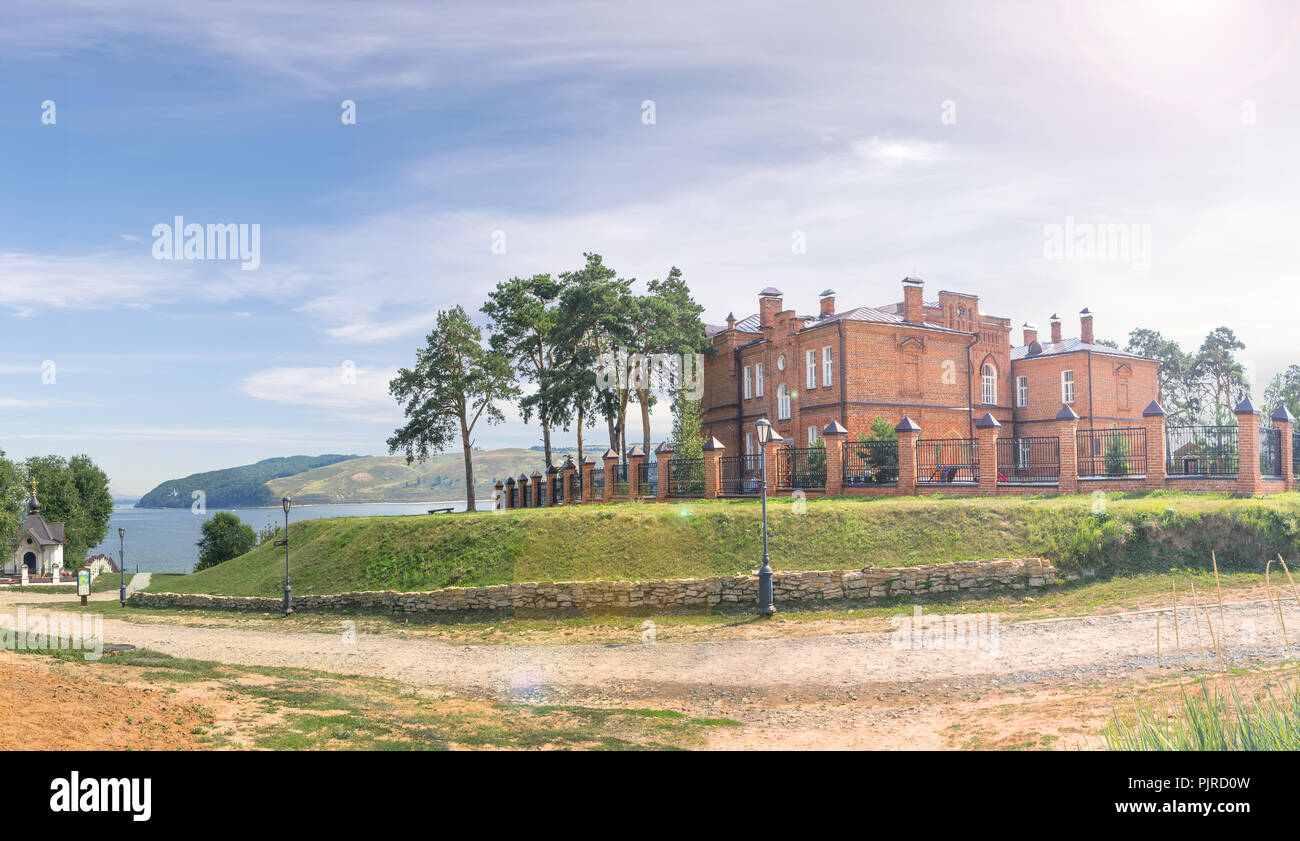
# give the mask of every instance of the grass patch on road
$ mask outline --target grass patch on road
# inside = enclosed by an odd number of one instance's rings
[[[769,505],[771,553],[775,567],[786,570],[845,569],[1010,557],[1046,557],[1064,569],[1093,568],[1113,572],[1208,566],[1211,549],[1218,552],[1220,569],[1261,570],[1265,557],[1295,557],[1300,549],[1300,493],[1245,499],[1158,491],[1145,494],[1111,494],[1099,512],[1092,496],[1024,498],[845,498],[808,500],[802,512],[784,498]],[[406,591],[533,581],[642,580],[752,573],[761,554],[761,512],[757,501],[697,500],[663,504],[626,503],[469,514],[327,519],[296,522],[291,527],[291,575],[295,592],[320,594],[383,589]],[[283,590],[283,550],[268,545],[204,571],[182,576],[155,577],[151,591],[278,596]]]
[[[187,704],[213,708],[196,735],[200,746],[208,749],[334,750],[563,749],[682,749],[702,746],[710,729],[740,725],[732,720],[693,718],[673,710],[604,708],[498,702],[421,692],[395,681],[301,669],[242,666],[175,657],[153,650],[106,651],[101,661],[86,661],[81,651],[36,651],[91,671],[96,677],[118,682],[143,682],[167,692],[188,692]]]

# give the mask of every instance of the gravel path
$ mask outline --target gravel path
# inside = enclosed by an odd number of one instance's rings
[[[340,635],[105,622],[105,641],[147,647],[174,655],[250,665],[291,666],[384,677],[415,684],[508,697],[538,699],[574,694],[670,691],[699,698],[715,693],[760,693],[814,697],[820,694],[869,691],[874,687],[951,679],[970,684],[1009,685],[1059,678],[1094,676],[1156,665],[1156,611],[1144,611],[1100,616],[1002,623],[996,629],[996,656],[967,649],[895,647],[891,633],[873,633],[751,640],[615,645],[466,645],[382,635],[345,633],[345,617],[340,617]],[[1228,659],[1235,663],[1276,660],[1284,656],[1282,635],[1271,606],[1264,602],[1244,602],[1226,607]],[[1184,662],[1197,650],[1197,626],[1189,607],[1178,616]],[[1173,615],[1166,610],[1161,625],[1163,664],[1174,661]],[[1290,602],[1283,605],[1293,652],[1300,643],[1300,610]],[[1210,641],[1204,612],[1199,620],[1200,638],[1208,652]],[[1207,611],[1219,634],[1218,605]]]
[[[71,597],[68,593],[44,593],[32,590],[19,590],[0,588],[0,605],[17,603],[34,604],[68,602]],[[126,588],[128,596],[134,592],[148,586],[151,580],[151,573],[135,573]],[[88,596],[88,601],[104,601],[117,600],[120,596],[117,588],[110,591],[94,592]],[[71,583],[75,586],[75,577]]]

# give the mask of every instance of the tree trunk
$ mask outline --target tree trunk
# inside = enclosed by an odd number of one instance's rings
[[[577,442],[578,460],[579,470],[584,458],[583,441],[583,428],[585,420],[585,414],[583,405],[579,404],[577,408]]]
[[[476,512],[476,504],[471,444],[468,431],[463,429],[462,434],[463,449],[466,483],[466,511],[471,512]]]
[[[547,467],[552,466],[551,435],[551,429],[548,416],[544,413],[539,413],[539,419],[542,427],[544,451],[544,460]]]
[[[651,450],[650,413],[649,403],[650,395],[649,389],[640,389],[638,392],[638,400],[641,405],[641,415],[643,427],[643,449],[648,459]]]

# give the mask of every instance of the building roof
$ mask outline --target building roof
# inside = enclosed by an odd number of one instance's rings
[[[1039,353],[1033,354],[1032,358],[1080,352],[1092,352],[1100,354],[1135,359],[1151,359],[1140,354],[1132,353],[1096,343],[1088,343],[1079,338],[1065,338],[1061,342],[1053,343],[1039,343],[1043,350]],[[1010,357],[1012,361],[1016,361],[1031,358],[1028,352],[1029,346],[1023,345],[1011,347]]]
[[[64,544],[65,540],[64,523],[48,523],[37,513],[30,513],[24,521],[20,533],[20,540],[22,534],[28,534],[40,545],[44,546]]]
[[[824,317],[808,315],[796,316],[795,319],[805,322],[805,329],[830,323],[840,320],[913,326],[953,333],[963,333],[942,325],[930,322],[915,324],[906,322],[900,313],[881,308],[863,306],[846,310]],[[762,334],[759,314],[753,314],[736,322],[735,327],[737,332]],[[708,325],[706,329],[706,336],[712,336],[729,329],[724,326]]]

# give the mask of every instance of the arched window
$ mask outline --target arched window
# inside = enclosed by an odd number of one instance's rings
[[[781,420],[789,419],[791,411],[790,400],[790,391],[788,385],[783,383],[778,387],[777,398],[778,405],[777,408],[778,419]]]
[[[996,404],[996,397],[997,391],[996,387],[997,379],[996,369],[990,364],[984,364],[982,371],[982,403],[990,405]]]

